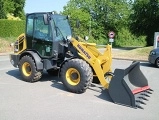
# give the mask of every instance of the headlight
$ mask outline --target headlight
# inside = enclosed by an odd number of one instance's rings
[[[151,51],[150,54],[151,55],[156,55],[156,52],[155,51]]]
[[[14,65],[14,61],[12,60],[10,61],[12,65]]]
[[[19,45],[17,40],[14,44],[14,52],[18,52],[19,50]]]

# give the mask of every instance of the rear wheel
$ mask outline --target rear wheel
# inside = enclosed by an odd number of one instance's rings
[[[23,78],[26,82],[34,82],[38,81],[41,77],[42,76],[42,72],[40,71],[38,71],[37,72],[35,63],[32,57],[30,56],[25,56],[23,57],[22,57],[19,63],[19,69],[21,74]]]
[[[70,60],[63,65],[60,72],[61,79],[65,87],[70,91],[76,93],[81,93],[85,92],[85,91],[91,84],[93,79],[93,75],[91,67],[84,61],[80,59],[72,59]]]
[[[158,67],[159,69],[159,58],[157,58],[155,63],[156,67]]]

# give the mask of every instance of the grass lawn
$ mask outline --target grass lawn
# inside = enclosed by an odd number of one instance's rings
[[[136,48],[128,50],[122,50],[124,49],[120,50],[113,50],[112,54],[113,58],[129,59],[136,60],[147,61],[148,59],[148,58],[150,51],[154,48],[152,46],[150,47],[146,47]]]

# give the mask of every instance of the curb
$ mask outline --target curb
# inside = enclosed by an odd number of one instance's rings
[[[148,60],[144,60],[134,59],[122,58],[117,58],[113,57],[113,59],[119,60],[123,60],[134,61],[144,62],[148,62]]]
[[[0,56],[6,56],[13,53],[14,52],[8,52],[4,53],[0,53]]]

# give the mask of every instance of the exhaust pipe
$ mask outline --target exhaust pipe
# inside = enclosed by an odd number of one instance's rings
[[[108,90],[109,93],[111,98],[112,98],[113,102],[119,104],[135,108],[139,108],[143,109],[144,108],[140,105],[142,104],[146,104],[145,101],[149,100],[147,99],[153,90],[152,91],[148,85],[148,82],[146,78],[142,72],[141,73],[140,66],[140,62],[133,62],[128,68],[124,69],[115,69],[114,74],[111,81],[110,82]]]

